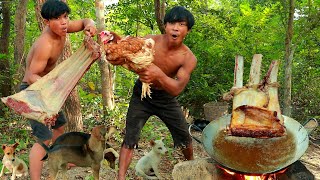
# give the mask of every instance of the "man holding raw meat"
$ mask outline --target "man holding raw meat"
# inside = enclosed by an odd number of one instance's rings
[[[141,130],[150,116],[155,115],[159,117],[166,125],[170,131],[176,147],[180,148],[186,159],[193,160],[193,153],[192,140],[188,132],[187,124],[184,116],[176,98],[184,89],[189,81],[192,72],[196,66],[197,61],[192,51],[182,42],[191,29],[194,24],[194,17],[188,10],[181,6],[176,6],[166,13],[164,20],[166,34],[160,35],[150,35],[145,38],[152,38],[155,42],[154,47],[155,53],[153,62],[145,68],[133,70],[140,76],[135,84],[127,115],[126,124],[126,132],[122,146],[120,151],[118,180],[124,180],[126,173],[132,159],[134,150],[137,146]],[[146,97],[141,100],[142,83],[147,83],[151,85],[151,97]],[[124,58],[109,60],[110,64],[121,65],[127,62]],[[117,53],[109,49],[108,54]]]
[[[42,5],[41,14],[44,20],[45,25],[46,25],[41,34],[32,46],[26,60],[26,68],[24,77],[20,87],[21,90],[23,90],[36,81],[47,74],[54,69],[61,54],[64,48],[67,33],[77,32],[84,30],[85,34],[90,36],[94,36],[96,32],[94,21],[90,19],[86,19],[70,21],[68,16],[70,12],[70,8],[63,2],[59,0],[48,0]],[[62,112],[60,112],[52,127],[52,131],[45,125],[35,120],[29,120],[34,135],[47,146],[51,140],[53,141],[64,132],[64,124],[66,123],[66,119]],[[41,159],[45,156],[46,152],[39,143],[35,143],[31,149],[29,157],[30,176],[32,180],[40,180],[43,163]]]

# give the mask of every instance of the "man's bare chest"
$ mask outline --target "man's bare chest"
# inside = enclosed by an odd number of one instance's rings
[[[56,48],[56,51],[52,51],[50,54],[50,58],[48,59],[46,68],[49,72],[50,71],[57,65],[59,59],[62,55],[63,51],[63,47],[61,48]]]
[[[184,60],[184,57],[178,54],[168,53],[163,52],[159,52],[155,54],[154,64],[156,65],[164,72],[168,75],[170,75],[175,74],[182,65]]]

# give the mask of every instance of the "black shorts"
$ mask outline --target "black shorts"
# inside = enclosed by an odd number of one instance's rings
[[[32,129],[32,134],[42,141],[50,140],[52,137],[52,133],[46,125],[35,120],[29,119],[28,119]],[[56,129],[64,125],[67,121],[65,116],[63,112],[60,111],[54,126],[52,126],[52,129]],[[29,86],[29,84],[25,82],[22,82],[20,86],[20,91],[24,90],[25,89]]]
[[[133,95],[132,95],[127,114],[126,123],[126,131],[124,140],[123,145],[129,148],[137,148],[140,135],[142,129],[144,125],[151,115],[155,115],[159,117],[165,124],[168,128],[173,138],[175,147],[179,147],[184,148],[188,146],[192,141],[191,137],[188,131],[188,126],[180,106],[175,97],[170,95],[166,92],[162,90],[151,89],[151,98],[147,97],[141,100],[141,93],[142,85],[141,81],[137,80],[133,90]]]

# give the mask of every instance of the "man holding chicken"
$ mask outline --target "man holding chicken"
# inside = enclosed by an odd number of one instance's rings
[[[186,159],[193,160],[193,153],[192,140],[188,132],[188,127],[181,109],[176,97],[183,91],[190,79],[191,74],[197,63],[197,59],[190,49],[182,42],[191,29],[194,24],[194,17],[188,10],[181,6],[176,6],[167,12],[164,18],[165,29],[166,33],[159,35],[149,35],[145,38],[151,38],[155,41],[154,48],[154,61],[148,66],[141,69],[131,68],[140,76],[136,82],[133,91],[127,115],[126,124],[126,132],[122,146],[120,151],[118,180],[124,180],[126,172],[132,160],[134,149],[138,146],[139,136],[144,125],[151,115],[157,115],[166,125],[170,131],[176,147],[180,148]],[[146,83],[151,84],[151,97],[141,99],[142,83]],[[124,58],[108,59],[111,64],[116,65],[122,65],[126,63]],[[106,55],[111,54],[116,52],[108,51]]]

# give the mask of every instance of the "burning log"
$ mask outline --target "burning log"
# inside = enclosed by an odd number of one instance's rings
[[[10,96],[1,98],[3,102],[17,113],[27,118],[33,119],[43,123],[47,120],[56,117],[63,104],[70,93],[80,79],[89,68],[94,61],[100,57],[100,46],[90,37],[85,37],[84,44],[74,53],[66,60],[59,64],[49,73],[31,85],[26,89],[20,92]]]
[[[277,76],[279,64],[277,60],[272,62],[266,75],[260,83],[260,70],[262,58],[261,54],[255,54],[252,61],[248,85],[242,87],[243,69],[243,59],[240,55],[236,57],[234,77],[234,86],[229,93],[224,95],[224,100],[229,100],[233,98],[232,116],[230,126],[229,128],[231,135],[238,136],[262,138],[277,137],[284,135],[285,131],[283,117],[282,117],[278,99],[278,89]]]

